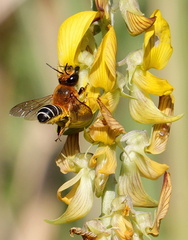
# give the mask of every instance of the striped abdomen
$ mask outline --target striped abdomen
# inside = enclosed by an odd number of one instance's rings
[[[37,114],[37,118],[40,123],[45,123],[49,121],[51,119],[61,114],[62,113],[62,109],[58,106],[54,105],[46,105],[40,109]]]

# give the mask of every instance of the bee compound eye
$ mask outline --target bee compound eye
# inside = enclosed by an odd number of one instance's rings
[[[72,74],[67,80],[66,79],[67,85],[72,86],[76,85],[78,81],[79,77],[78,74]]]

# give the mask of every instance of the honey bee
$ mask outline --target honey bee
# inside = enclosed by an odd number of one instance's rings
[[[40,123],[57,124],[57,128],[58,140],[63,133],[64,133],[66,129],[74,129],[73,132],[80,131],[85,127],[91,123],[93,116],[91,109],[83,102],[78,99],[80,95],[84,92],[85,88],[81,88],[78,92],[75,88],[75,86],[78,82],[79,78],[79,66],[74,67],[66,64],[63,71],[60,71],[47,64],[49,66],[53,69],[59,73],[58,79],[59,83],[52,94],[42,98],[31,100],[21,103],[13,107],[10,111],[10,115],[18,117],[23,117],[28,120],[38,120]]]

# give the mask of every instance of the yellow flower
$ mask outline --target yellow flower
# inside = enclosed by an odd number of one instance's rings
[[[159,70],[165,67],[168,62],[173,50],[171,44],[171,36],[169,26],[165,19],[162,16],[159,10],[155,10],[151,17],[156,16],[156,20],[152,27],[148,29],[148,30],[145,35],[144,42],[144,54],[143,69],[146,70],[151,68],[155,68]]]
[[[169,167],[165,164],[161,164],[156,162],[152,160],[146,155],[145,150],[149,143],[148,137],[145,131],[131,131],[123,136],[120,141],[121,141],[121,145],[126,144],[126,146],[122,155],[122,166],[120,175],[118,183],[118,195],[123,196],[129,195],[131,198],[134,206],[145,207],[157,207],[157,202],[150,197],[145,191],[142,184],[141,180],[141,176],[149,179],[154,180],[160,177]]]
[[[105,106],[99,98],[98,102],[102,116],[102,118],[98,119],[94,124],[90,126],[88,131],[85,132],[85,136],[91,143],[96,144],[100,144],[92,157],[90,161],[90,167],[95,169],[96,172],[95,185],[96,196],[101,196],[107,181],[110,174],[114,174],[117,166],[116,155],[116,138],[121,134],[125,132],[124,128],[113,118],[109,110]]]

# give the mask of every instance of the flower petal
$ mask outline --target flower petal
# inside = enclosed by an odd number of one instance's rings
[[[151,228],[147,228],[146,232],[149,234],[151,234],[153,236],[158,236],[159,234],[160,223],[161,221],[166,215],[168,211],[169,207],[169,203],[172,191],[172,186],[171,182],[170,175],[169,173],[165,173],[164,178],[163,185],[159,202],[158,208],[156,214],[155,221],[152,227]]]
[[[128,153],[123,153],[123,162],[121,172],[118,183],[118,194],[122,196],[126,196],[127,195],[131,197],[134,206],[139,207],[155,207],[157,206],[157,202],[150,197],[145,191],[143,187],[138,169],[134,161],[134,154]]]
[[[161,164],[152,160],[145,154],[141,155],[136,153],[134,155],[134,159],[136,164],[140,171],[142,175],[143,176],[149,179],[155,180],[156,179],[160,177],[169,167],[169,166],[165,164]]]
[[[150,144],[149,145],[146,149],[147,152],[154,154],[159,154],[165,151],[166,147],[169,137],[171,125],[171,123],[165,123],[163,124],[155,124],[153,127],[150,140]],[[173,96],[169,95],[165,96],[160,97],[159,102],[159,106],[158,108],[164,113],[169,116],[171,116],[173,115],[174,107],[174,100]]]
[[[58,218],[54,220],[46,220],[46,222],[53,224],[63,224],[69,222],[75,221],[83,217],[90,211],[93,204],[93,185],[94,171],[92,171],[88,172],[87,170],[83,169],[84,173],[80,180],[80,183],[75,194],[63,215]]]
[[[143,13],[140,10],[137,1],[128,0],[120,0],[119,3],[119,7],[122,15],[126,23],[128,29],[131,35],[135,36],[142,33],[150,27],[151,27],[154,22],[156,18],[155,16],[150,18],[145,17]]]
[[[78,60],[77,59],[79,53],[78,48],[84,35],[93,21],[98,17],[98,12],[92,11],[86,11],[84,12],[80,12],[70,17],[64,21],[60,27],[58,35],[58,62],[60,66],[65,66],[68,62],[68,65],[73,65],[73,66],[77,65]]]
[[[166,79],[161,79],[155,76],[148,71],[144,71],[140,68],[138,66],[134,74],[133,79],[134,83],[141,89],[145,92],[156,95],[160,96],[164,95],[168,95],[172,92],[174,88],[170,85]]]
[[[93,240],[96,239],[97,235],[96,234],[92,232],[86,231],[83,229],[76,227],[74,227],[70,229],[70,236],[73,237],[74,237],[74,234],[79,235],[80,235],[84,238],[83,239]]]
[[[61,193],[65,190],[69,188],[77,183],[78,183],[78,182],[81,178],[83,175],[84,173],[81,169],[77,175],[70,180],[66,182],[58,189],[57,193],[58,199],[62,200]]]
[[[151,28],[146,32],[144,42],[144,55],[143,68],[146,70],[151,68],[155,68],[159,70],[165,67],[171,56],[172,52],[171,39],[169,26],[165,19],[162,16],[159,10],[154,11],[154,12],[151,17],[157,16],[155,17],[157,17],[155,22]]]
[[[130,99],[129,105],[130,111],[130,113],[133,119],[138,122],[145,124],[154,124],[167,123],[176,121],[182,117],[184,115],[170,116],[169,116],[164,113],[157,108],[147,93],[145,93],[138,88],[135,84],[132,85],[132,89],[131,96],[135,98],[134,99]]]
[[[107,92],[112,90],[115,84],[116,78],[116,56],[117,48],[116,35],[113,27],[109,25],[109,30],[104,37],[98,49],[98,51],[91,69],[89,77],[90,79],[90,83],[96,88],[101,88],[105,90]]]
[[[126,219],[120,214],[114,213],[111,222],[112,228],[113,226],[113,231],[114,231],[118,238],[116,239],[123,240],[128,240],[132,239],[132,237],[134,233],[133,227],[131,223],[131,222]]]

